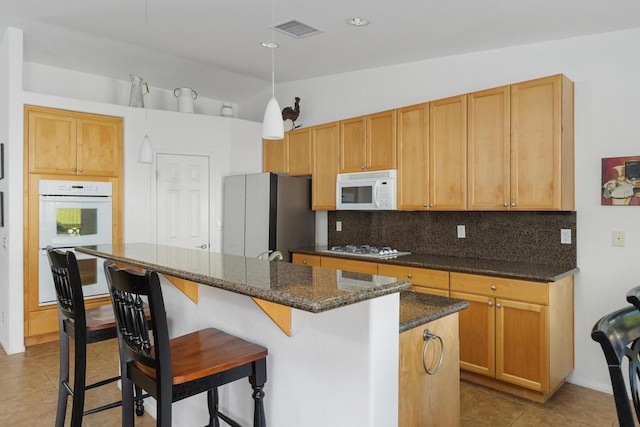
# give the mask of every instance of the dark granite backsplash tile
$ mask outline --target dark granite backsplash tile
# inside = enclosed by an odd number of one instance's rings
[[[399,211],[389,212],[331,211],[328,215],[328,245],[360,244],[389,245],[401,250],[407,250],[415,253],[497,260],[576,267],[576,212],[409,212]],[[568,245],[560,244],[560,230],[564,228],[572,230],[572,243]],[[467,238],[457,238],[457,225],[465,225]],[[335,221],[342,221],[342,232],[335,231]]]

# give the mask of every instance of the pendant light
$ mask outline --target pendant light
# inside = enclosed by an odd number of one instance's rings
[[[272,81],[272,96],[268,102],[263,119],[263,139],[276,140],[284,138],[284,122],[282,119],[280,107],[275,97],[275,57],[274,59],[275,50],[278,46],[275,42],[275,11],[273,0],[272,3],[272,39],[270,43],[265,42],[261,45],[270,49],[271,49]]]
[[[138,158],[138,162],[141,163],[151,164],[153,160],[153,151],[150,139],[146,133],[139,148]],[[148,0],[145,0],[145,48],[148,48]],[[143,102],[143,106],[145,109],[145,129],[149,130],[148,129],[148,111],[147,102]],[[147,83],[142,86],[145,87],[146,85],[146,92],[149,92]]]

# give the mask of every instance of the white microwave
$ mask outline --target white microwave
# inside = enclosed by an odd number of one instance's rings
[[[338,174],[337,177],[336,206],[337,210],[397,210],[397,170],[384,170],[379,171]]]

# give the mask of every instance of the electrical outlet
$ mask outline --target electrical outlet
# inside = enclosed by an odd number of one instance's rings
[[[342,222],[340,221],[336,221],[336,231],[340,232],[341,230],[342,232]]]
[[[571,229],[561,229],[561,244],[571,244],[572,242]]]
[[[460,238],[466,238],[466,232],[465,225],[458,225],[457,228],[457,237]]]
[[[625,235],[624,231],[613,231],[612,236],[612,245],[615,247],[624,247],[625,245]]]

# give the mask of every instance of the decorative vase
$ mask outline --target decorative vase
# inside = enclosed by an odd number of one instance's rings
[[[194,100],[197,99],[197,94],[195,90],[185,87],[183,88],[176,88],[174,91],[174,95],[177,99],[177,111],[189,113],[193,113],[194,109]]]
[[[130,95],[129,106],[133,107],[144,108],[143,87],[143,79],[136,75],[130,73],[131,85],[131,90]]]
[[[223,103],[223,104],[220,111],[220,115],[223,117],[233,117],[233,109],[230,103]]]

